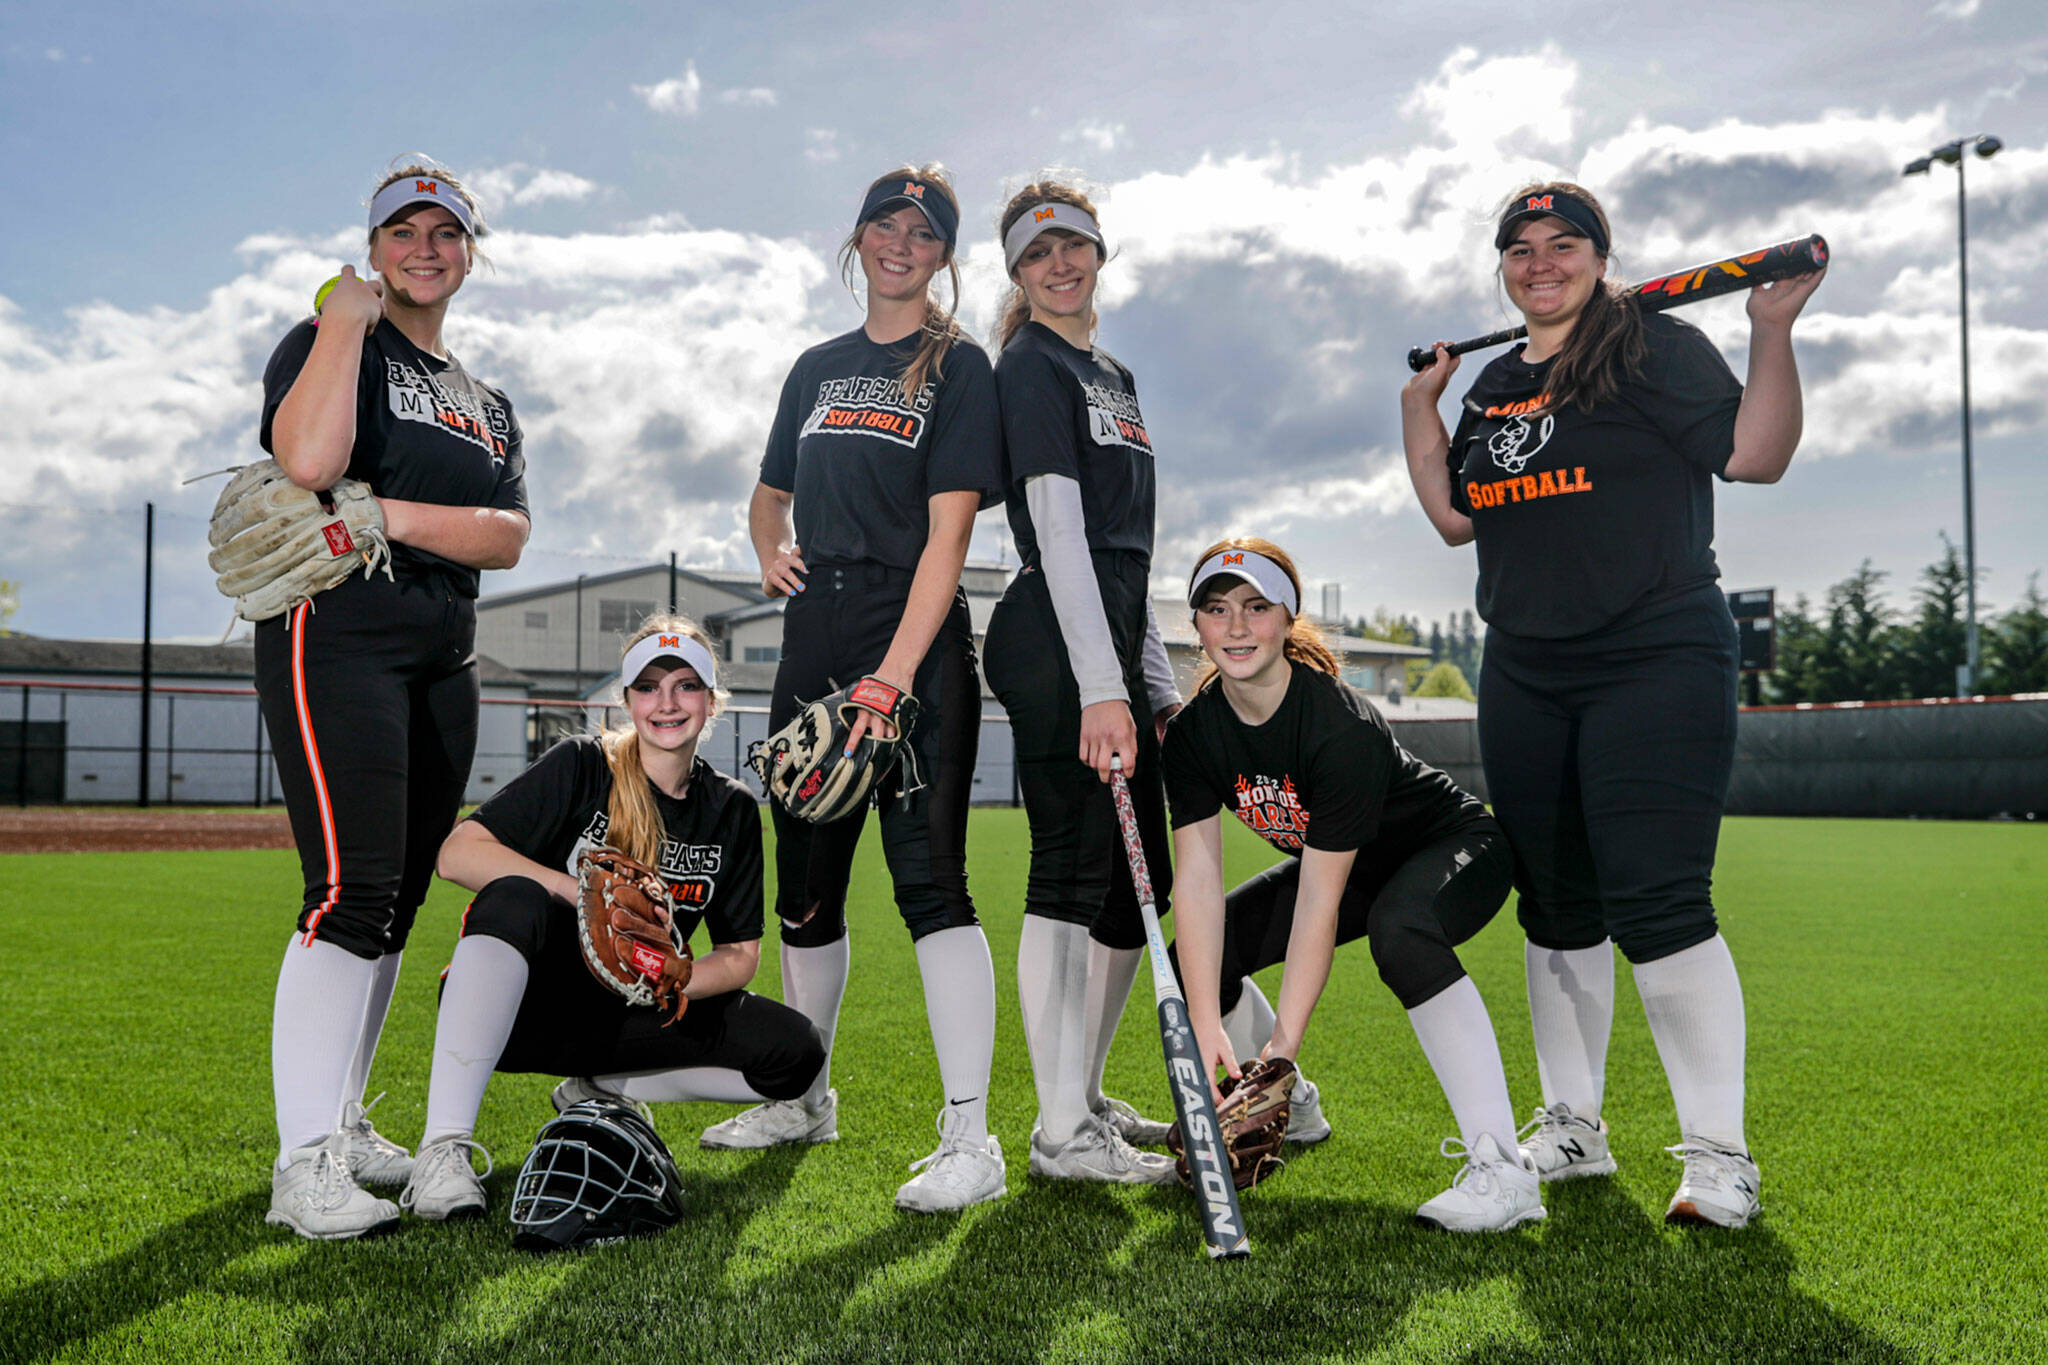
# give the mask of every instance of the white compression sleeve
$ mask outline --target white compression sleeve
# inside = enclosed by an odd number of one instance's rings
[[[1154,714],[1179,702],[1181,698],[1174,672],[1149,597],[1146,603],[1146,627],[1142,659],[1145,686]]]
[[[1078,481],[1062,475],[1037,475],[1025,480],[1025,499],[1038,542],[1040,564],[1084,707],[1098,702],[1126,699],[1128,695],[1103,610],[1086,536],[1085,518]]]

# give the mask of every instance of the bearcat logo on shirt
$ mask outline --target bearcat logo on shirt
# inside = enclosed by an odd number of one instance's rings
[[[1119,445],[1151,455],[1153,449],[1135,396],[1122,390],[1084,382],[1081,387],[1089,414],[1092,437],[1096,444],[1106,446]]]
[[[1290,774],[1277,779],[1263,774],[1248,777],[1241,773],[1236,781],[1237,819],[1275,847],[1284,851],[1299,852],[1304,848],[1303,837],[1311,816],[1301,803]]]
[[[1049,207],[1034,211],[1034,222],[1040,222],[1056,218],[1056,209]]]
[[[677,908],[701,912],[712,902],[723,863],[723,847],[717,844],[695,845],[664,837],[657,869],[668,886]],[[569,853],[566,867],[573,873],[583,852],[604,846],[609,827],[608,810],[600,809],[594,813]]]
[[[799,441],[814,434],[874,436],[914,450],[925,430],[926,416],[934,400],[936,386],[927,380],[914,400],[907,400],[900,378],[861,375],[823,381],[819,386],[813,410],[798,433]]]
[[[503,463],[512,426],[507,411],[475,386],[443,384],[437,377],[395,359],[387,361],[386,376],[388,402],[391,413],[399,420],[432,424],[489,452],[494,464]]]
[[[344,521],[336,521],[326,525],[321,528],[331,557],[338,558],[355,552],[356,548]]]

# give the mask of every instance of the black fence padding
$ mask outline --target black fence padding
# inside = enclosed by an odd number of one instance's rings
[[[2048,696],[1973,702],[1745,710],[1739,715],[1737,751],[1728,804],[1729,815],[1976,818],[2048,816]],[[1475,720],[1398,723],[1395,736],[1411,752],[1485,800]]]

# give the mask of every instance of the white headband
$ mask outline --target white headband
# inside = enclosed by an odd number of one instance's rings
[[[469,235],[476,236],[474,216],[464,196],[454,187],[437,177],[405,176],[386,186],[373,197],[369,212],[369,227],[373,231],[387,222],[400,210],[416,203],[436,203],[449,210]]]
[[[620,679],[622,688],[631,686],[652,662],[665,658],[674,658],[693,668],[707,689],[716,689],[716,669],[712,654],[702,643],[690,635],[680,633],[658,632],[638,640],[627,650],[621,665]]]
[[[1286,607],[1291,615],[1299,615],[1299,600],[1291,580],[1277,562],[1255,551],[1245,549],[1221,551],[1202,562],[1191,578],[1188,600],[1190,608],[1199,608],[1203,589],[1209,581],[1218,576],[1232,576],[1252,585],[1268,600]]]
[[[1095,243],[1100,250],[1106,250],[1103,236],[1094,216],[1073,205],[1055,201],[1042,203],[1028,210],[1014,223],[1005,235],[1006,270],[1013,271],[1029,244],[1046,231],[1061,229],[1074,233]]]

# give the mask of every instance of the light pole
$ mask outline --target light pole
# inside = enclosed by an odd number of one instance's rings
[[[1993,135],[1979,134],[1953,140],[1906,164],[1901,175],[1927,174],[1935,160],[1955,167],[1958,177],[1959,312],[1961,345],[1961,403],[1965,557],[1967,606],[1965,662],[1957,669],[1957,696],[1974,695],[1979,661],[1974,533],[1974,511],[1969,374],[1965,151],[1973,151],[1979,158],[1989,158],[2002,149],[2002,140]]]

